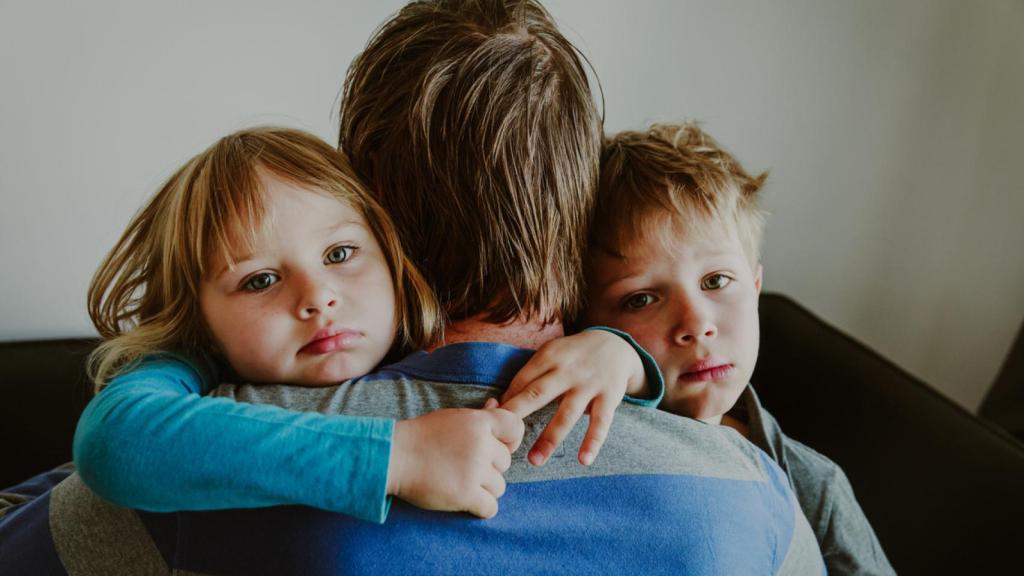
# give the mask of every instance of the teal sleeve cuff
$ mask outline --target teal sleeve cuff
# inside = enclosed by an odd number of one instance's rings
[[[639,398],[626,394],[623,401],[640,406],[656,408],[662,400],[665,392],[665,386],[664,379],[654,358],[627,333],[614,328],[602,326],[592,326],[584,330],[599,330],[608,332],[619,336],[632,346],[641,358],[648,383],[652,386],[653,395],[649,398]]]
[[[395,420],[380,418],[364,418],[371,431],[361,435],[365,438],[359,442],[365,446],[365,468],[352,466],[353,462],[343,463],[342,476],[336,489],[345,496],[327,508],[373,522],[384,523],[391,508],[392,499],[387,493],[390,456]],[[360,455],[355,454],[353,460],[358,460]],[[349,447],[350,453],[358,451]],[[353,420],[351,416],[342,418]]]

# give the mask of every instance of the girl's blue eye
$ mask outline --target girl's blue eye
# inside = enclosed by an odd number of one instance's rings
[[[701,288],[705,290],[719,290],[724,288],[732,282],[731,278],[723,274],[716,273],[705,277],[701,282]]]
[[[326,255],[324,259],[324,264],[336,264],[346,262],[351,256],[355,249],[353,246],[338,246],[331,249]]]
[[[632,310],[638,310],[646,307],[653,303],[654,299],[653,295],[646,293],[641,293],[630,296],[625,303],[625,307]]]
[[[243,291],[258,292],[266,289],[279,281],[277,275],[267,272],[263,272],[250,277],[242,286]]]

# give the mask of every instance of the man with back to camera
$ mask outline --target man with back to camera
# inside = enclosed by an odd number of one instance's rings
[[[277,403],[296,408],[404,418],[445,406],[478,406],[500,393],[534,350],[563,333],[562,320],[575,313],[582,294],[581,267],[598,171],[601,125],[580,60],[544,10],[534,2],[478,1],[413,2],[388,21],[350,68],[343,102],[340,143],[395,220],[404,243],[444,303],[449,320],[443,345],[429,353],[420,352],[368,376],[330,388],[298,389],[279,386],[227,386],[218,393],[242,400]],[[709,574],[822,573],[821,555],[781,471],[751,444],[698,422],[628,403],[619,408],[599,461],[583,467],[572,457],[583,436],[582,426],[569,431],[563,449],[543,454],[544,466],[533,466],[517,453],[507,474],[508,488],[499,514],[490,520],[419,510],[398,501],[382,526],[304,507],[155,514],[118,509],[91,496],[75,479],[55,489],[50,508],[51,523],[77,522],[77,537],[58,526],[52,536],[62,564],[78,573],[100,573],[101,562],[116,557],[127,572],[181,570],[199,573],[279,573],[336,574],[353,572],[472,573],[621,573],[676,572]],[[527,449],[553,409],[527,417]],[[520,414],[540,407],[523,404],[507,407]]]

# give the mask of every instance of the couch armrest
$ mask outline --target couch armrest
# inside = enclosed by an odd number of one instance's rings
[[[787,434],[813,447],[839,463],[846,472],[861,503],[896,571],[911,574],[986,573],[1000,567],[1017,565],[1024,512],[1024,447],[1008,434],[967,412],[912,376],[782,295],[766,294],[761,297],[761,349],[753,381],[767,409],[774,414]]]
[[[94,339],[67,339],[0,343],[0,436],[5,442],[3,464],[0,468],[0,490],[70,460],[72,438],[79,415],[92,395],[92,384],[87,379],[84,366],[88,354],[97,343]]]

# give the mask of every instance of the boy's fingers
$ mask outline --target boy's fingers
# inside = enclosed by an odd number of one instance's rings
[[[587,433],[581,446],[578,458],[582,465],[591,465],[600,451],[607,437],[614,415],[615,405],[603,396],[599,396],[590,405],[590,420]]]
[[[488,411],[494,416],[491,421],[491,432],[499,441],[505,445],[510,453],[514,452],[519,448],[525,431],[525,427],[522,419],[512,412],[502,408],[493,408]]]
[[[510,411],[523,418],[542,408],[550,403],[566,391],[560,385],[560,379],[552,373],[548,373],[541,378],[533,381],[514,396],[503,402],[502,408]]]
[[[572,429],[583,414],[586,404],[568,396],[562,400],[556,413],[530,451],[528,458],[533,465],[543,465]]]
[[[541,362],[539,357],[535,354],[517,373],[501,397],[502,404],[520,393],[532,382],[542,377],[551,370],[551,366],[546,362]]]
[[[498,400],[492,397],[488,397],[483,407],[485,409],[490,409],[495,408],[499,406]]]

